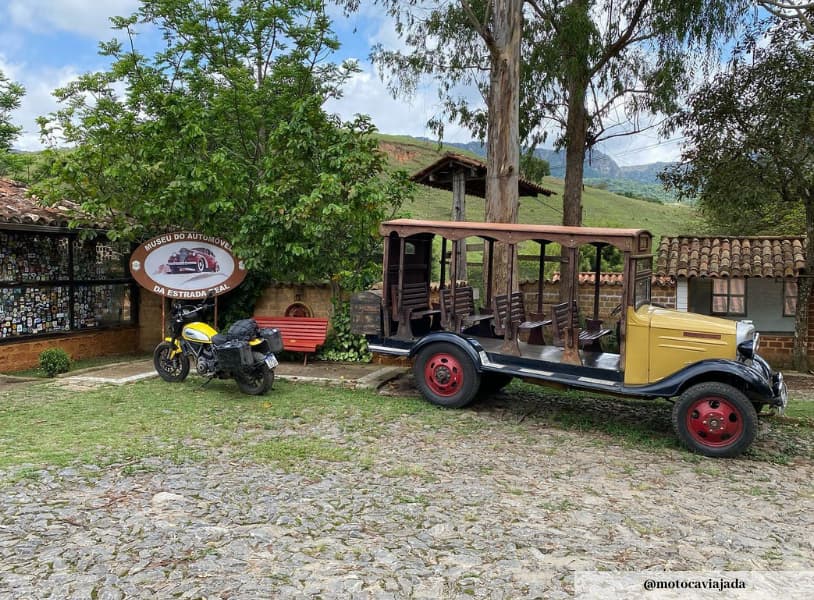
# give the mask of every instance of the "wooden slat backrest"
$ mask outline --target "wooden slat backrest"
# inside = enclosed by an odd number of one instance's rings
[[[418,282],[420,283],[405,283],[402,292],[401,304],[402,310],[408,313],[414,310],[425,310],[429,308],[429,287],[427,283]],[[397,321],[399,317],[398,312],[399,303],[398,286],[394,284],[391,288],[393,303],[393,318]]]
[[[523,300],[522,292],[514,292],[510,296],[504,295],[499,295],[494,297],[495,331],[497,335],[503,335],[507,326],[511,323],[519,324],[525,322],[525,310]]]
[[[472,287],[468,286],[455,287],[454,300],[455,317],[459,320],[476,314],[474,302],[474,292]],[[441,310],[441,320],[444,327],[448,329],[454,329],[456,325],[452,322],[453,318],[453,296],[451,287],[440,290]]]
[[[575,331],[579,331],[579,325],[578,308],[576,302],[564,302],[553,306],[552,309],[553,316],[552,321],[554,345],[563,345],[564,335],[565,330],[569,327],[569,318],[570,320],[570,325]]]

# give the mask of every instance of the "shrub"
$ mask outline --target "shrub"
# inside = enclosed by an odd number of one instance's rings
[[[50,348],[41,352],[39,356],[39,364],[41,369],[49,377],[53,377],[58,374],[67,372],[70,368],[71,364],[71,359],[67,352],[60,348]]]
[[[367,347],[367,342],[365,336],[352,334],[350,330],[351,319],[349,302],[342,302],[336,299],[333,301],[334,307],[334,313],[332,321],[332,330],[319,354],[319,358],[332,361],[357,362],[370,362],[372,356]]]

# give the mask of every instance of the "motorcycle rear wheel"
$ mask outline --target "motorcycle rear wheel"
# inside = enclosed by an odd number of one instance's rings
[[[156,346],[153,357],[155,370],[163,380],[172,383],[176,383],[185,380],[188,375],[190,368],[190,362],[188,357],[181,352],[171,359],[170,356],[174,348],[172,344],[168,342],[162,342]]]
[[[265,395],[272,387],[274,379],[274,371],[268,367],[265,363],[261,363],[250,372],[237,374],[235,380],[240,390],[247,395]]]

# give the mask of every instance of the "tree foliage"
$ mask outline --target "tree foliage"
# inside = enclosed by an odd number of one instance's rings
[[[757,44],[750,53],[734,61],[729,70],[703,86],[692,96],[687,108],[676,120],[688,139],[681,162],[662,175],[665,182],[687,197],[697,197],[704,214],[721,230],[730,234],[807,234],[806,273],[814,272],[814,187],[814,49],[810,43],[802,43],[794,34],[793,25],[787,23],[775,29],[765,46]],[[803,277],[798,288],[797,323],[795,341],[795,364],[801,368],[805,366],[805,339],[811,278]]]
[[[13,167],[15,162],[9,152],[13,143],[17,138],[22,129],[20,126],[14,125],[11,119],[11,113],[19,107],[25,91],[21,85],[8,79],[2,71],[0,71],[0,175],[4,175]]]
[[[321,108],[326,99],[335,95],[353,66],[330,63],[325,58],[338,47],[321,0],[192,0],[143,0],[137,14],[113,20],[123,39],[101,44],[101,53],[113,60],[108,71],[87,74],[55,93],[63,108],[39,121],[43,135],[54,148],[65,144],[73,149],[67,153],[53,153],[52,176],[36,188],[38,193],[54,203],[67,196],[81,203],[82,209],[94,219],[107,219],[115,235],[140,240],[164,228],[187,228],[227,238],[248,266],[278,280],[293,281],[332,279],[352,288],[367,284],[372,272],[371,263],[378,241],[376,225],[399,205],[408,188],[404,175],[384,176],[385,156],[379,152],[372,124],[363,116],[345,124]],[[152,27],[162,34],[166,46],[150,58],[138,51],[139,28]]]

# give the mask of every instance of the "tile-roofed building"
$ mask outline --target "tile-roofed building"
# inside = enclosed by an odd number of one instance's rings
[[[782,364],[788,362],[793,344],[799,278],[805,274],[806,238],[797,236],[756,236],[752,237],[724,236],[711,237],[697,236],[661,237],[656,256],[654,272],[657,277],[668,277],[675,281],[675,307],[680,310],[732,319],[752,321],[761,335],[761,354],[773,363]],[[814,341],[814,319],[810,319],[809,339]],[[814,300],[810,303],[809,310],[814,316]],[[810,353],[814,352],[814,346],[810,345]]]
[[[51,207],[44,206],[35,198],[30,196],[26,188],[21,184],[5,179],[0,178],[0,224],[13,225],[52,227],[63,228],[67,227],[72,217],[78,213],[78,207],[75,203],[68,201],[62,201],[59,205]]]
[[[692,277],[745,277],[786,278],[797,277],[805,267],[805,238],[801,237],[665,237],[661,239],[657,254],[655,273],[661,276],[694,278]]]

